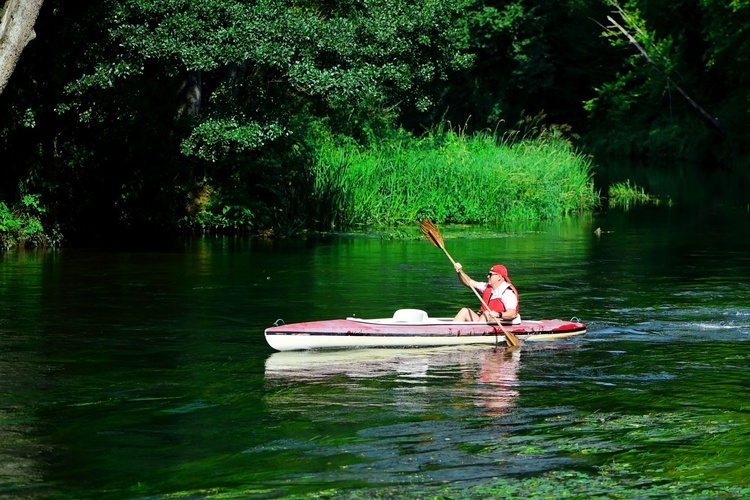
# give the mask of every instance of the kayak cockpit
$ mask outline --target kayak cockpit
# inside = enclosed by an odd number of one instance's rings
[[[347,317],[346,320],[360,323],[377,324],[402,325],[419,325],[452,324],[463,325],[476,323],[481,324],[489,324],[485,321],[477,322],[463,322],[455,323],[453,317],[430,317],[426,311],[419,309],[400,309],[396,310],[391,318],[366,319],[355,317]],[[502,321],[502,325],[514,325],[522,323],[520,315],[511,321]]]

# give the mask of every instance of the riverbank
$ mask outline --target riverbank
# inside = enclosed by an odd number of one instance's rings
[[[591,210],[599,205],[599,197],[594,188],[591,158],[577,151],[561,137],[549,134],[530,139],[513,140],[486,133],[468,135],[448,130],[419,138],[404,133],[369,147],[333,139],[324,141],[306,171],[306,180],[296,187],[275,207],[273,201],[242,200],[245,213],[257,212],[280,212],[274,223],[250,225],[251,217],[234,220],[224,201],[207,188],[204,202],[199,209],[176,221],[172,227],[159,228],[159,232],[184,231],[289,235],[306,231],[349,231],[374,226],[390,232],[397,227],[416,224],[427,216],[440,223],[479,224],[550,220],[573,213]],[[0,204],[0,242],[5,249],[21,246],[57,246],[65,241],[64,230],[58,229],[59,214],[50,214],[38,195],[30,195],[17,204]],[[139,228],[130,228],[137,235]]]

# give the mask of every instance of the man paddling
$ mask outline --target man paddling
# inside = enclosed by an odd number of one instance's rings
[[[491,267],[487,275],[487,282],[478,282],[472,279],[464,272],[460,263],[456,262],[454,266],[462,284],[468,287],[473,287],[481,293],[484,303],[478,313],[469,308],[462,308],[455,317],[453,321],[462,322],[492,321],[496,318],[508,321],[519,319],[519,299],[517,290],[509,279],[507,270],[504,265],[498,264]],[[488,304],[489,309],[483,305]]]

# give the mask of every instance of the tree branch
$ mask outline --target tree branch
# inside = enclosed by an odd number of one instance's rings
[[[714,117],[699,105],[656,64],[647,52],[628,31],[614,20],[610,15],[606,17],[628,40],[631,44],[635,46],[642,56],[661,74],[665,77],[670,84],[674,86],[677,90],[687,101],[721,136],[726,137],[726,132],[719,122],[718,118]]]

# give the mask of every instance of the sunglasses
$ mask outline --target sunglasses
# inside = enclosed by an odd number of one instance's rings
[[[499,274],[495,273],[489,273],[488,272],[487,277],[490,278],[493,276],[499,276]]]

